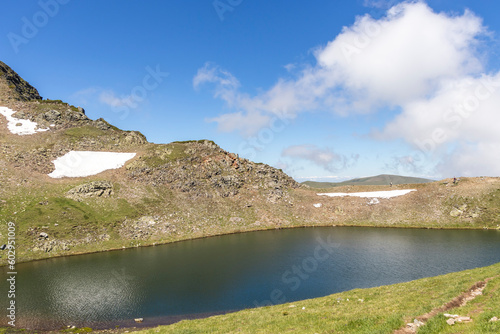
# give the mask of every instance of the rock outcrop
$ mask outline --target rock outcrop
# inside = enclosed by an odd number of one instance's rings
[[[36,89],[23,79],[14,71],[8,66],[4,63],[0,61],[0,79],[4,79],[4,82],[11,93],[10,95],[16,99],[22,101],[26,101],[41,100],[42,98]]]
[[[86,198],[95,197],[110,197],[113,193],[113,186],[111,182],[107,181],[95,181],[83,184],[76,187],[72,189],[67,192],[66,197],[73,199],[73,200],[80,201]]]
[[[235,153],[229,153],[210,141],[206,140],[186,142],[176,142],[165,145],[157,145],[137,160],[126,166],[129,179],[150,184],[154,186],[165,185],[172,189],[198,197],[230,197],[238,195],[242,189],[253,191],[263,191],[269,202],[275,202],[286,196],[287,189],[299,187],[298,183],[281,171],[265,164],[259,164],[240,158]]]

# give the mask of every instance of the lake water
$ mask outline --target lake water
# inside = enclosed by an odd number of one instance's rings
[[[319,227],[255,232],[187,241],[166,245],[45,260],[17,265],[16,300],[17,327],[40,328],[58,328],[69,325],[86,326],[98,328],[135,325],[133,318],[143,317],[145,326],[166,323],[183,318],[317,297],[357,288],[365,288],[401,282],[494,264],[500,261],[500,231],[458,230],[393,229],[350,227]],[[6,298],[1,297],[0,324],[6,325]],[[0,281],[0,294],[6,296],[8,288],[6,278]],[[2,277],[6,277],[7,268],[0,268]]]

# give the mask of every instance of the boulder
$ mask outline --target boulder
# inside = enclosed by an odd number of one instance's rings
[[[83,184],[76,187],[72,189],[67,192],[66,197],[77,201],[81,201],[85,198],[96,197],[110,197],[113,193],[113,186],[111,182],[107,181],[94,181],[92,182]]]
[[[83,113],[71,110],[68,110],[65,116],[68,121],[73,122],[88,120],[88,117]],[[108,126],[109,128],[109,125]]]
[[[61,113],[55,110],[51,110],[43,114],[43,118],[47,121],[50,122],[55,122],[60,119],[61,115]]]
[[[137,131],[131,131],[127,133],[124,139],[124,142],[128,144],[143,144],[147,143],[147,139],[146,138],[143,134]]]
[[[94,121],[94,126],[99,129],[104,131],[110,129],[111,126],[105,121],[103,121],[105,120],[101,118],[99,119]]]

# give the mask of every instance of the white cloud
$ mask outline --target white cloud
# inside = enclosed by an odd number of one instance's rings
[[[198,89],[202,84],[210,83],[215,85],[214,97],[223,99],[231,108],[239,97],[237,90],[240,85],[239,81],[229,72],[211,63],[206,63],[203,68],[200,68],[193,80],[193,88]]]
[[[363,5],[363,6],[368,7],[376,8],[381,9],[386,9],[391,7],[397,3],[399,1],[393,0],[364,0]]]
[[[294,159],[298,159],[308,161],[329,171],[334,172],[345,169],[354,165],[355,165],[359,157],[358,155],[353,155],[349,157],[335,153],[331,148],[320,148],[315,145],[309,145],[305,144],[303,145],[296,145],[287,147],[283,150],[281,155],[284,157],[288,157]]]
[[[88,88],[82,89],[72,94],[71,97],[73,99],[84,105],[89,103],[89,101],[95,98],[95,94],[98,92],[98,88],[94,87],[90,87]]]
[[[134,98],[130,95],[127,95],[119,97],[118,97],[114,91],[110,90],[105,90],[107,91],[102,91],[99,95],[99,101],[102,103],[114,108],[121,107],[125,106],[132,107],[137,104],[134,102]]]
[[[386,167],[398,168],[402,166],[409,171],[428,173],[454,171],[457,175],[480,173],[500,175],[500,163],[490,156],[500,140],[500,112],[497,107],[500,103],[500,73],[485,73],[485,55],[478,52],[484,42],[481,38],[490,34],[480,18],[468,10],[461,14],[436,13],[422,1],[406,1],[391,7],[381,19],[375,19],[369,15],[359,16],[351,26],[346,27],[332,40],[314,51],[315,64],[304,66],[295,78],[280,79],[269,89],[255,96],[242,93],[238,80],[229,73],[209,64],[199,71],[200,81],[216,84],[216,95],[226,101],[235,111],[212,119],[222,131],[238,131],[245,135],[254,134],[275,116],[293,119],[300,113],[316,110],[330,111],[347,116],[354,113],[376,112],[383,107],[390,107],[401,112],[379,131],[373,133],[373,138],[394,140],[402,138],[416,150],[425,154],[411,154],[396,158]],[[286,149],[284,155],[308,160],[327,169],[331,165],[324,161],[339,159],[335,152],[302,145]],[[366,0],[364,5],[379,8],[387,6],[391,1]],[[473,162],[479,160],[494,164],[487,168],[475,166]]]
[[[119,96],[116,92],[110,89],[105,89],[101,87],[89,87],[76,92],[70,96],[80,103],[84,105],[88,104],[92,101],[96,101],[107,106],[114,108],[126,107],[127,109],[131,108],[133,109],[138,107],[139,103],[143,101],[142,97],[132,94]]]
[[[497,157],[499,152],[500,134],[497,127],[500,122],[500,72],[494,75],[483,75],[479,77],[467,77],[451,82],[444,83],[430,99],[419,99],[404,105],[402,113],[386,125],[382,132],[373,134],[376,138],[387,139],[402,138],[422,154],[415,155],[423,159],[439,161],[436,171],[442,175],[449,177],[453,175],[500,175],[500,161]],[[407,165],[422,168],[426,161],[419,161],[419,164]]]
[[[500,112],[498,108],[500,104],[500,72],[495,75],[484,75],[480,77],[467,77],[451,82],[444,82],[432,97],[418,99],[403,105],[403,112],[390,122],[386,126],[382,133],[377,135],[383,138],[402,138],[426,153],[432,153],[436,150],[458,140],[475,141],[500,141],[500,133],[497,128],[500,123]]]
[[[270,122],[270,117],[259,112],[252,112],[254,111],[246,113],[240,112],[226,114],[213,118],[207,120],[213,122],[217,122],[218,126],[218,130],[222,132],[226,132],[239,131],[243,136],[248,137],[256,133]]]
[[[340,84],[357,100],[368,99],[371,105],[379,102],[398,105],[429,94],[443,79],[454,78],[481,70],[481,65],[475,53],[476,37],[484,31],[479,18],[467,11],[461,16],[450,16],[434,13],[425,3],[403,3],[390,9],[384,19],[376,20],[368,16],[358,17],[353,26],[344,28],[341,34],[325,47],[317,51],[316,56],[319,64],[339,77]]]
[[[459,144],[455,150],[446,155],[437,168],[438,172],[446,177],[461,176],[500,176],[500,170],[500,142],[463,143]]]
[[[356,112],[374,111],[380,105],[397,105],[431,94],[443,79],[451,79],[480,71],[482,66],[476,53],[477,37],[486,31],[478,17],[468,11],[458,17],[434,12],[425,4],[420,2],[414,3],[405,2],[391,8],[385,17],[377,20],[368,15],[357,17],[352,26],[343,28],[342,32],[325,46],[317,48],[314,53],[317,63],[313,66],[306,66],[295,79],[279,79],[273,87],[257,96],[251,97],[239,91],[240,86],[238,80],[228,72],[212,64],[207,64],[199,70],[193,81],[196,88],[202,83],[209,82],[215,84],[215,94],[240,112],[256,115],[284,115],[293,119],[298,113],[318,109],[323,109],[345,114]],[[224,131],[232,130],[228,125]]]

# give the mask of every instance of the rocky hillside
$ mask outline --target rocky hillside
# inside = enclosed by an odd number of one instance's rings
[[[496,228],[500,221],[500,178],[464,179],[457,185],[446,180],[427,184],[393,186],[347,186],[335,188],[338,192],[347,192],[414,188],[418,190],[404,196],[375,202],[365,198],[318,196],[313,189],[301,186],[280,170],[244,159],[224,150],[210,140],[201,140],[163,144],[150,144],[140,132],[119,130],[102,119],[90,120],[83,109],[57,100],[43,100],[37,91],[5,64],[0,63],[0,107],[7,107],[15,111],[12,117],[37,123],[39,129],[48,130],[30,135],[18,135],[10,132],[6,116],[0,115],[0,245],[7,242],[7,222],[15,222],[16,228],[18,262],[62,255],[156,244],[193,238],[237,232],[298,226],[341,225],[354,225],[456,228]],[[122,168],[108,170],[92,176],[54,179],[48,176],[55,168],[53,161],[71,151],[96,151],[136,153]],[[6,263],[5,255],[0,252],[0,265]]]
[[[0,61],[0,78],[2,78],[0,85],[0,97],[3,99],[10,99],[23,101],[27,101],[42,100],[42,98],[39,94],[37,90],[23,79],[15,72],[8,66],[4,63]]]
[[[178,220],[183,224],[213,220],[210,234],[204,228],[182,226],[192,232],[199,232],[196,236],[221,233],[221,229],[216,226],[231,223],[243,226],[247,221],[230,212],[235,204],[242,200],[249,213],[255,210],[255,203],[289,205],[290,201],[289,192],[299,186],[296,182],[281,171],[264,164],[258,164],[223,150],[211,140],[201,140],[157,145],[148,142],[140,132],[119,130],[102,119],[90,120],[82,108],[70,105],[59,100],[43,100],[36,89],[18,75],[4,63],[0,63],[0,105],[16,111],[13,117],[38,123],[38,128],[49,130],[31,135],[19,136],[8,131],[6,118],[0,115],[0,157],[1,176],[0,205],[2,225],[0,233],[4,232],[7,221],[16,220],[23,246],[35,245],[34,250],[29,247],[19,252],[30,259],[68,252],[86,243],[92,244],[88,250],[138,244],[137,240],[164,242],[180,237],[171,235],[180,229],[166,220]],[[53,160],[71,151],[135,152],[137,156],[123,168],[84,178],[51,179],[46,175],[54,171]],[[141,228],[142,221],[156,222]],[[193,236],[188,232],[184,231],[185,237]],[[101,245],[102,241],[109,241],[107,246]]]

